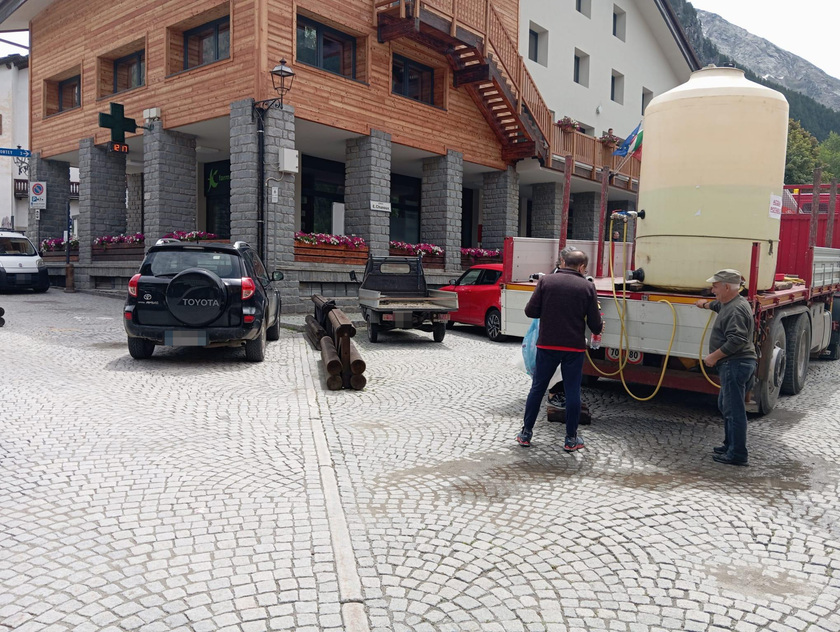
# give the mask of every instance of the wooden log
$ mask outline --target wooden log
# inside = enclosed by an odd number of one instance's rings
[[[340,376],[342,372],[342,365],[332,339],[328,337],[321,338],[320,344],[321,356],[326,370],[329,375],[336,375]]]
[[[319,350],[320,348],[320,339],[316,339],[311,332],[307,328],[303,332],[304,338],[310,343],[314,349]]]
[[[328,299],[320,295],[315,294],[310,297],[313,302],[315,307],[315,319],[321,327],[327,327],[327,315],[329,311],[336,308],[335,300]]]
[[[346,333],[343,335],[336,335],[335,338],[336,348],[341,365],[341,372],[343,379],[343,384],[345,388],[349,388],[351,386],[350,381],[351,372],[350,365],[350,352],[351,338]]]
[[[329,375],[326,381],[328,390],[336,391],[337,390],[341,390],[343,386],[343,381],[341,375]]]
[[[350,370],[353,375],[362,375],[366,369],[366,363],[361,357],[359,352],[354,342],[351,340],[349,345],[350,349]],[[352,377],[351,382],[352,384]]]
[[[320,341],[320,339],[329,336],[328,332],[324,329],[314,316],[310,315],[306,315],[305,320],[305,327],[310,331],[314,338]]]
[[[356,334],[356,329],[349,317],[341,310],[336,308],[329,311],[327,319],[328,324],[325,324],[325,328],[334,338],[346,335],[353,338]]]
[[[366,385],[366,377],[362,374],[357,374],[350,377],[350,384],[354,390],[362,390]]]

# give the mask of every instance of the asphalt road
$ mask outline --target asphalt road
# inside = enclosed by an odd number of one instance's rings
[[[268,349],[265,363],[246,364],[242,349],[158,349],[149,361],[133,361],[127,353],[119,299],[52,289],[46,294],[0,295],[7,319],[0,338],[0,631],[337,631],[429,631],[716,630],[759,631],[840,630],[840,413],[840,362],[814,361],[803,394],[782,399],[773,414],[749,421],[750,468],[719,465],[710,458],[723,433],[713,398],[665,391],[650,402],[636,402],[614,381],[584,391],[594,425],[580,428],[587,448],[573,455],[562,452],[563,428],[540,417],[530,450],[515,444],[530,379],[513,366],[520,342],[489,343],[477,328],[455,327],[439,345],[423,332],[385,333],[372,345],[361,330],[356,340],[368,368],[366,390],[327,392],[318,354],[290,327]]]

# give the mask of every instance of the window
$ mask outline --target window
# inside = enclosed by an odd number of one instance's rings
[[[434,105],[434,73],[433,69],[401,56],[394,53],[392,67],[392,92],[427,104]]]
[[[307,18],[299,15],[297,19],[297,60],[349,78],[356,79],[356,38]]]
[[[625,42],[626,32],[626,12],[619,8],[619,7],[614,4],[613,12],[612,35]]]
[[[183,55],[184,63],[183,70],[215,62],[230,57],[230,20],[229,15],[211,22],[207,23],[195,28],[185,31],[183,35],[184,47]]]
[[[586,87],[589,85],[589,63],[590,57],[585,53],[575,48],[574,55],[574,65],[573,76],[574,82]]]
[[[653,97],[653,92],[643,87],[642,89],[641,106],[641,114],[644,115],[646,109]]]
[[[80,75],[58,82],[58,113],[81,106],[81,93],[80,88],[81,84]]]
[[[614,70],[613,69],[611,76],[611,100],[619,104],[623,104],[624,98],[624,75]]]
[[[545,66],[547,66],[548,50],[548,32],[543,28],[531,21],[529,31],[529,43],[528,58],[533,61]]]
[[[420,221],[422,179],[391,173],[391,189],[390,194],[391,208],[389,236],[391,240],[402,241],[409,243],[418,243],[420,239]]]
[[[539,39],[539,34],[531,28],[529,31],[529,45],[528,58],[533,61],[537,61],[537,55]]]
[[[576,11],[582,14],[588,18],[591,17],[591,0],[576,0]]]
[[[116,93],[145,85],[145,52],[141,50],[121,58],[117,59],[113,62],[113,92]]]
[[[336,204],[344,204],[345,184],[345,167],[344,163],[318,158],[303,154],[301,160],[301,208],[300,231],[311,233],[333,233],[333,209]]]

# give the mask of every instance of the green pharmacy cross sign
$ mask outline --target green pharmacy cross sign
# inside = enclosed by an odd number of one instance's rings
[[[125,133],[128,132],[132,133],[136,132],[137,126],[135,120],[124,117],[124,108],[122,104],[114,103],[110,103],[110,114],[99,113],[99,126],[111,129],[111,142],[116,143],[125,144]]]

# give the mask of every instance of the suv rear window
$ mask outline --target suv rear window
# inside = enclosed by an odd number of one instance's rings
[[[0,237],[0,256],[8,255],[9,256],[18,256],[22,255],[33,256],[37,254],[35,249],[29,240],[23,237]]]
[[[156,276],[175,275],[189,268],[201,268],[213,272],[221,278],[238,278],[242,275],[238,255],[221,252],[203,251],[165,250],[149,253],[146,263],[149,274]]]

